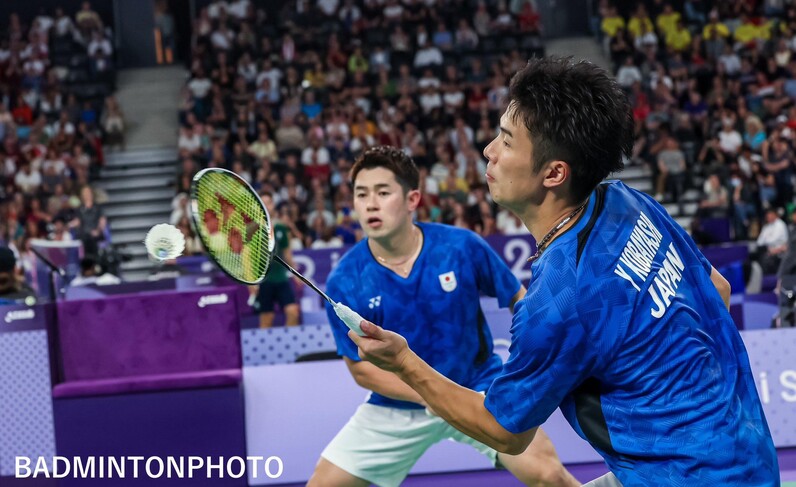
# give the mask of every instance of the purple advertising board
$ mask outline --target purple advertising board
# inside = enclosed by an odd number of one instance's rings
[[[756,385],[776,447],[796,447],[796,358],[796,328],[784,328],[786,329],[752,330],[741,332],[748,354]]]

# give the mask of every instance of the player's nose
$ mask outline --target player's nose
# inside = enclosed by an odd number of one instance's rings
[[[493,151],[493,147],[497,138],[495,138],[484,148],[483,153],[484,157],[486,158],[488,162],[493,162],[494,156]]]
[[[370,194],[366,199],[366,207],[367,211],[375,211],[379,209],[378,203],[378,199],[375,194]]]

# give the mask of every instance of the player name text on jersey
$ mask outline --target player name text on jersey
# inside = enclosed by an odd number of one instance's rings
[[[642,211],[620,256],[619,262],[614,269],[614,273],[627,281],[639,292],[648,279],[663,238],[661,233],[647,216]],[[651,315],[656,318],[661,318],[671,304],[671,299],[675,294],[681,280],[684,267],[682,260],[672,242],[665,253],[665,257],[647,289],[655,305],[650,310]]]

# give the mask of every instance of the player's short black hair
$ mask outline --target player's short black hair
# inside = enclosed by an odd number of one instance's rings
[[[351,182],[354,183],[358,174],[361,170],[381,167],[389,170],[395,174],[396,179],[406,193],[411,190],[415,190],[419,188],[419,174],[417,166],[409,156],[401,150],[394,147],[381,145],[372,147],[366,150],[361,156],[357,158],[352,167],[350,173]]]
[[[531,60],[528,65],[513,76],[510,86],[509,99],[513,109],[514,122],[521,121],[528,131],[533,147],[534,172],[540,171],[546,163],[555,160],[567,161],[572,171],[572,203],[583,201],[605,177],[623,168],[623,156],[630,156],[633,144],[633,122],[629,103],[625,94],[616,82],[604,69],[585,61],[575,62],[572,58],[546,57]]]

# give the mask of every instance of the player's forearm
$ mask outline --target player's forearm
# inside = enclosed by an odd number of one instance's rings
[[[513,455],[523,452],[533,438],[535,429],[516,436],[502,427],[484,405],[484,395],[461,386],[440,374],[412,352],[410,356],[404,363],[397,375],[414,390],[418,392],[428,407],[454,427],[471,437],[501,452]]]
[[[418,404],[424,404],[423,400],[420,395],[405,383],[393,373],[381,369],[368,362],[362,361],[354,361],[347,358],[345,360],[355,381],[359,386],[372,391],[386,397],[397,400],[412,402]]]
[[[378,378],[371,376],[367,376],[355,377],[357,384],[364,388],[386,397],[396,400],[410,402],[418,404],[425,404],[423,398],[415,391],[394,374],[389,372],[384,372],[384,375]]]
[[[401,401],[411,402],[416,404],[425,405],[425,403],[420,395],[409,387],[399,379],[395,377],[393,382],[386,384],[373,384],[370,388],[370,390],[389,398]]]

